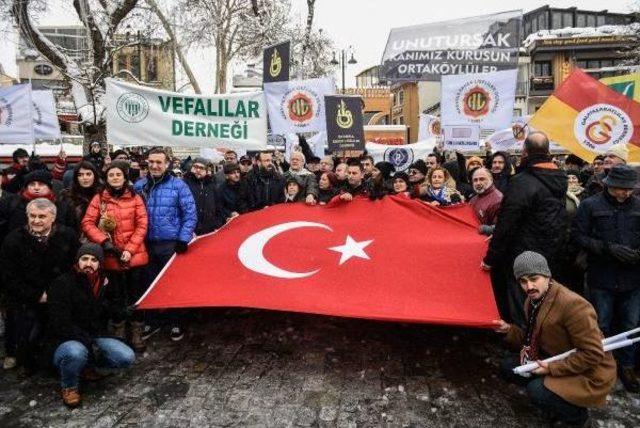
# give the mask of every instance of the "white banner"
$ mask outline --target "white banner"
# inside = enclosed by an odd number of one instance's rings
[[[0,144],[34,144],[34,137],[33,108],[30,84],[21,84],[0,88]]]
[[[249,150],[258,150],[266,148],[267,136],[266,108],[264,94],[260,92],[216,95],[189,95],[139,86],[112,79],[107,79],[106,105],[107,111],[107,137],[110,143],[122,146],[149,146],[222,147]]]
[[[428,154],[432,153],[437,143],[436,137],[412,144],[400,145],[386,145],[368,142],[365,146],[367,153],[373,157],[375,163],[382,161],[387,161],[394,165],[397,171],[406,171],[412,163],[419,159],[424,160]]]
[[[34,132],[35,138],[42,139],[60,139],[61,135],[60,126],[57,114],[54,96],[52,90],[36,90],[31,93],[33,104],[33,108]]]
[[[439,117],[423,113],[419,115],[419,122],[418,141],[426,140],[432,137],[440,137],[442,133],[441,122]]]
[[[453,125],[449,126],[443,126],[444,138],[444,148],[447,150],[451,150],[461,152],[475,152],[480,150],[479,144],[480,138],[480,127],[477,125],[458,125],[460,126]]]
[[[335,85],[332,78],[307,79],[306,80],[265,83],[264,88],[268,108],[271,131],[275,134],[301,133],[326,131],[324,95],[331,95],[335,93]]]
[[[491,148],[494,153],[497,151],[506,151],[521,150],[523,142],[531,131],[531,128],[527,125],[532,116],[522,116],[513,119],[513,122],[509,128],[503,129],[495,132],[487,137],[485,141],[490,144]]]
[[[491,132],[506,128],[511,124],[515,99],[517,69],[490,73],[455,75],[442,76],[441,109],[442,124],[447,126],[468,125],[478,125],[481,131]]]

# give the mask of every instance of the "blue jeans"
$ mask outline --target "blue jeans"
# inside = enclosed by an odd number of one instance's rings
[[[526,388],[527,395],[535,407],[548,414],[552,419],[573,425],[582,425],[588,418],[588,410],[570,403],[544,386],[544,376],[534,376],[527,378],[521,376],[513,373],[513,369],[520,365],[518,357],[509,357],[502,362],[501,367],[501,372],[502,376],[507,382],[516,384]]]
[[[599,326],[601,330],[606,337],[638,327],[640,320],[640,289],[624,292],[617,292],[612,290],[598,289],[589,289],[589,297],[597,313]],[[620,368],[633,368],[634,364],[635,346],[630,346],[613,351]]]
[[[79,341],[67,341],[58,346],[53,357],[53,364],[60,370],[61,384],[62,388],[77,387],[79,384],[79,378],[80,374],[90,360],[90,350]],[[97,366],[108,368],[127,368],[131,366],[135,359],[134,351],[128,346],[119,340],[111,338],[96,338],[93,343],[99,354],[95,356]]]

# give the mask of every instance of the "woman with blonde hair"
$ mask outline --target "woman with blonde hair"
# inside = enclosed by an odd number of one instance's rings
[[[434,206],[445,206],[463,202],[464,198],[456,189],[455,182],[451,177],[449,172],[443,167],[437,166],[429,170],[424,186],[424,192],[421,191],[421,199]]]

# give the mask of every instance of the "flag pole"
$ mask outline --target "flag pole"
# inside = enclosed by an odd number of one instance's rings
[[[640,332],[640,328],[636,328],[602,340],[604,352],[607,352],[624,347],[629,346],[640,341],[640,337],[632,339],[629,337]],[[523,376],[536,369],[539,367],[538,362],[533,362],[519,366],[513,369],[513,373]],[[573,349],[558,355],[542,360],[542,362],[549,363],[561,360],[566,358],[577,351],[577,349]]]

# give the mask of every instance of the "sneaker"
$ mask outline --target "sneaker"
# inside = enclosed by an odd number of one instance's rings
[[[640,381],[638,377],[632,367],[624,368],[619,369],[619,377],[625,388],[628,392],[635,393],[640,393]]]
[[[141,337],[142,340],[146,340],[148,339],[160,330],[160,327],[154,326],[147,324],[145,324],[142,330]]]
[[[184,332],[179,326],[175,326],[171,328],[170,333],[170,339],[173,341],[177,341],[175,342],[182,340],[184,336]]]
[[[81,401],[81,397],[77,387],[72,387],[70,388],[62,388],[61,393],[63,402],[67,406],[71,408],[75,408],[79,405]]]
[[[10,357],[8,356],[4,358],[3,365],[3,369],[8,370],[15,368],[17,364],[17,359],[14,357]]]

